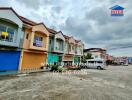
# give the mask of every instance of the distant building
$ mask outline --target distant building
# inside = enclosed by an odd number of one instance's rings
[[[106,52],[108,52],[104,49],[100,48],[90,48],[88,49],[84,49],[84,55],[88,55],[86,54],[88,53],[92,54],[92,58],[96,59],[100,58],[98,59],[105,59],[106,61]]]
[[[114,61],[114,57],[108,54],[106,54],[106,60],[110,61]]]
[[[128,63],[128,57],[115,57],[114,59],[114,63],[120,64],[124,64]]]

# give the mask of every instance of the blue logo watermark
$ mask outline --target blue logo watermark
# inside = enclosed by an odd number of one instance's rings
[[[111,10],[111,16],[124,16],[124,9],[126,9],[118,5],[116,5],[110,8]]]

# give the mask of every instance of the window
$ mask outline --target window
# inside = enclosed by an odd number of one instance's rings
[[[0,32],[6,32],[6,26],[2,25],[0,25]]]
[[[60,51],[63,51],[63,41],[61,39],[60,44]]]
[[[94,61],[88,61],[88,63],[94,63]]]
[[[74,50],[74,46],[72,46],[72,50]]]
[[[34,41],[33,46],[42,47],[43,47],[43,37],[39,36],[35,36],[34,39]]]
[[[59,40],[56,40],[56,50],[59,50]]]
[[[52,41],[50,38],[50,45]]]
[[[63,41],[59,39],[57,39],[56,42],[56,50],[58,50],[62,51],[63,49]]]
[[[9,41],[12,42],[13,42],[13,38],[14,36],[15,30],[11,28],[8,28],[7,31],[9,34]]]
[[[100,61],[97,61],[97,63],[101,63],[100,64],[104,62]]]
[[[71,45],[69,45],[69,50],[71,53]]]
[[[0,23],[0,40],[11,42],[13,42],[14,35],[16,30],[5,25],[1,25]]]
[[[65,42],[65,50],[64,48],[65,52],[68,52],[68,44],[69,43]]]
[[[28,39],[29,35],[29,33],[26,34],[26,39]]]

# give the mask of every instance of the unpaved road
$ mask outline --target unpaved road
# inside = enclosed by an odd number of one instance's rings
[[[79,75],[79,73],[65,74],[57,74],[42,72],[44,73],[37,73],[30,75],[26,76],[12,77],[6,79],[4,78],[0,78],[0,100],[132,100],[132,66],[109,66],[107,70],[100,70],[92,69],[82,70]]]

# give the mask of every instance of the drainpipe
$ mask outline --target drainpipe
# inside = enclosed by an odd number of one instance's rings
[[[19,62],[19,66],[18,70],[21,71],[22,65],[23,56],[24,50],[22,50],[21,53]]]
[[[23,46],[26,34],[23,30],[22,32],[24,33],[23,38],[22,44],[20,57],[18,70],[21,71],[22,64],[23,56],[24,51]]]

